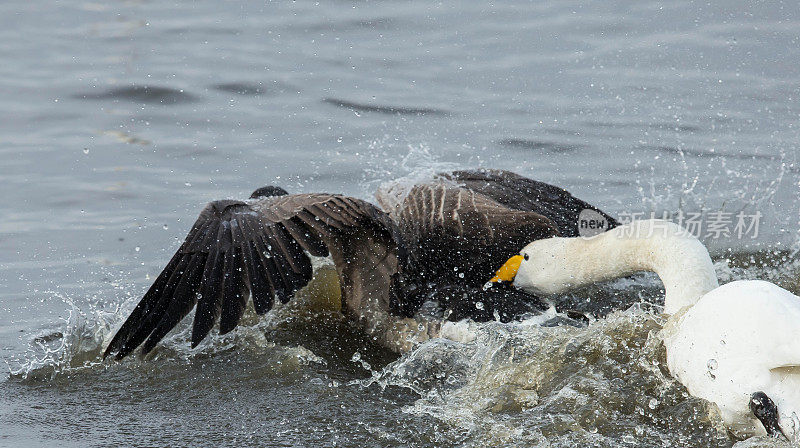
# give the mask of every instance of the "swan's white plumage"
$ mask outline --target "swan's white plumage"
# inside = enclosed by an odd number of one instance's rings
[[[541,295],[559,294],[572,287],[615,278],[642,271],[657,272],[665,285],[665,313],[674,314],[684,307],[692,305],[701,295],[719,286],[717,281],[712,262],[706,249],[699,241],[683,228],[671,222],[663,220],[643,220],[630,223],[589,238],[552,238],[536,241],[525,247],[520,254],[529,254],[529,259],[520,265],[514,284],[519,287]]]
[[[776,404],[780,415],[779,423],[785,435],[797,441],[800,437],[800,303],[799,297],[771,283],[762,281],[735,281],[719,287],[708,252],[698,240],[676,224],[658,220],[644,220],[634,222],[590,238],[551,238],[530,243],[521,253],[528,254],[528,260],[522,262],[514,281],[517,286],[535,293],[562,293],[571,287],[623,276],[638,271],[652,271],[659,275],[665,287],[665,313],[671,315],[663,332],[669,370],[694,395],[716,404],[725,423],[735,434],[742,436],[764,434],[766,430],[749,409],[750,395],[761,390]]]
[[[664,339],[667,350],[667,363],[670,371],[693,395],[715,403],[731,430],[742,435],[765,434],[764,428],[749,410],[749,400],[752,393],[762,390],[774,401],[781,415],[781,428],[788,434],[797,434],[800,410],[800,298],[771,283],[763,281],[735,281],[722,286],[702,296],[695,305],[673,318],[664,331]]]

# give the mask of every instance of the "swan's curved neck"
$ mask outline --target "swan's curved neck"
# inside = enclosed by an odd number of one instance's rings
[[[683,228],[671,222],[663,220],[642,220],[623,225],[589,239],[575,238],[570,243],[570,249],[581,264],[580,273],[576,279],[580,284],[620,277],[642,271],[653,271],[659,276],[665,287],[665,313],[673,314],[685,307],[693,305],[701,296],[719,286],[711,259],[703,244]]]

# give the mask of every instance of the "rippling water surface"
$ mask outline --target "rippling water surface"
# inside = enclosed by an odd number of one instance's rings
[[[800,9],[795,2],[580,2],[474,2],[456,7],[434,2],[149,2],[29,2],[13,0],[0,3],[0,180],[0,357],[7,367],[0,381],[0,445],[81,445],[408,446],[733,446],[709,405],[692,397],[666,373],[659,329],[660,282],[647,274],[577,291],[562,300],[601,317],[586,328],[541,328],[533,322],[482,324],[474,344],[431,341],[401,357],[381,349],[349,325],[325,300],[331,287],[323,278],[291,307],[259,320],[252,314],[238,330],[189,350],[185,325],[151,358],[101,363],[99,356],[104,344],[172,254],[207,200],[242,196],[265,184],[280,184],[290,191],[342,192],[364,198],[392,178],[420,178],[438,170],[481,166],[507,169],[562,186],[619,217],[639,213],[761,213],[758,235],[702,238],[712,250],[720,279],[768,278],[797,293],[800,168],[796,149],[800,140]],[[777,443],[755,438],[738,444],[749,446]]]

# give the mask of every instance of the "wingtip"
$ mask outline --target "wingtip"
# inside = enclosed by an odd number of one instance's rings
[[[156,346],[152,346],[144,345],[141,350],[142,356],[145,356],[149,354],[155,347]]]
[[[114,352],[118,350],[118,348],[115,343],[116,341],[112,340],[109,344],[104,351],[102,355],[102,359],[105,361],[108,356],[112,354]]]
[[[114,359],[118,361],[119,361],[126,357],[135,350],[136,347],[129,347],[128,344],[123,344],[122,347],[115,349],[116,353],[115,352]]]
[[[238,324],[238,319],[237,322],[232,325],[228,324],[224,325],[221,321],[219,329],[219,334],[222,335],[226,334],[234,330],[237,324]]]
[[[198,320],[196,315],[194,325],[192,330],[191,341],[191,348],[194,349],[207,337],[210,332],[212,327],[207,326],[208,321]],[[213,327],[213,321],[212,324]]]
[[[144,357],[154,350],[153,349],[159,344],[157,343],[161,341],[161,338],[152,338],[152,336],[142,345],[141,352]]]

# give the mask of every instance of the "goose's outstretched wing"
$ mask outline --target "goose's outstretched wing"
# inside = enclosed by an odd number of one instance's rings
[[[497,202],[515,210],[534,212],[546,217],[556,224],[560,235],[564,237],[574,237],[579,236],[578,227],[578,218],[581,211],[585,209],[594,210],[606,218],[610,229],[617,226],[618,222],[611,216],[592,205],[574,196],[566,190],[549,184],[524,177],[510,171],[486,169],[456,171],[439,174],[442,178],[451,180],[460,185],[464,188],[490,198]]]
[[[210,203],[202,212],[183,243],[108,345],[104,357],[115,352],[117,360],[123,358],[144,342],[143,352],[147,353],[196,306],[192,332],[192,347],[206,337],[218,320],[220,333],[230,332],[237,325],[250,297],[258,314],[271,310],[275,299],[286,302],[312,278],[312,266],[307,253],[316,256],[332,255],[342,282],[344,296],[352,295],[354,288],[377,287],[363,285],[373,280],[384,280],[374,295],[380,302],[375,305],[387,311],[398,308],[392,289],[400,267],[393,223],[385,214],[369,203],[340,195],[318,194],[298,194],[264,198],[256,201],[223,200]]]

